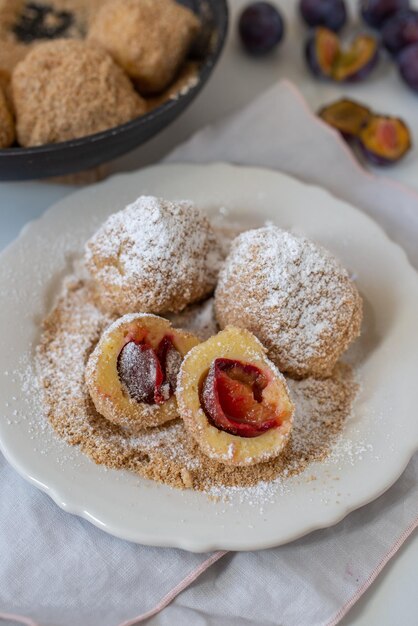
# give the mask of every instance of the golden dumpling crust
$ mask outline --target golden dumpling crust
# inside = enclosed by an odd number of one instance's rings
[[[0,85],[0,149],[7,148],[11,146],[14,142],[15,138],[15,129],[14,120],[7,101],[5,94]]]
[[[15,68],[12,78],[12,95],[16,114],[18,142],[23,146],[34,146],[65,141],[103,131],[129,121],[145,113],[146,109],[145,101],[137,94],[127,76],[114,62],[108,53],[99,47],[83,41],[59,39],[37,45]]]
[[[294,408],[290,398],[285,379],[266,356],[264,347],[252,334],[245,330],[229,326],[224,330],[192,349],[185,358],[180,370],[176,394],[180,414],[189,433],[198,444],[202,452],[210,458],[222,464],[236,466],[247,466],[267,461],[278,456],[287,443],[291,431]],[[201,385],[213,362],[220,357],[247,363],[260,369],[269,378],[269,384],[263,392],[263,398],[280,409],[281,424],[255,437],[248,438],[235,435],[218,428],[210,422],[201,405]]]
[[[163,338],[168,336],[181,358],[193,347],[199,343],[199,339],[190,333],[173,328],[167,320],[153,315],[143,314],[131,314],[123,317],[114,322],[104,333],[88,361],[85,376],[88,389],[96,409],[100,414],[111,422],[128,430],[134,434],[148,428],[154,427],[179,417],[175,395],[166,395],[167,399],[161,403],[149,403],[137,401],[130,393],[121,379],[119,373],[119,358],[124,347],[135,340],[145,340],[155,351]]]
[[[330,375],[338,359],[360,332],[362,317],[362,300],[356,287],[346,271],[331,253],[306,238],[294,235],[275,226],[269,226],[242,233],[233,241],[230,253],[221,270],[215,296],[215,308],[217,320],[222,328],[231,324],[248,330],[255,334],[268,350],[268,355],[281,371],[295,378],[316,377],[326,377]]]
[[[147,111],[151,111],[168,101],[176,99],[185,94],[197,84],[199,79],[199,64],[195,61],[185,61],[174,82],[170,83],[169,87],[162,92],[155,96],[146,98],[147,106]]]
[[[48,0],[44,2],[28,2],[28,0],[0,0],[0,85],[4,85],[9,82],[14,68],[33,48],[45,42],[45,38],[83,38],[91,17],[106,0]]]
[[[184,201],[172,202],[151,196],[142,196],[125,209],[110,216],[100,229],[88,242],[86,248],[86,263],[96,286],[98,300],[104,310],[121,315],[131,312],[151,312],[156,314],[181,311],[189,304],[201,300],[214,289],[221,260],[221,249],[215,234],[208,221],[192,203]]]
[[[92,22],[88,35],[89,39],[98,43],[105,48],[132,79],[142,94],[149,94],[161,92],[173,81],[191,46],[200,28],[199,20],[191,11],[173,0],[109,0],[98,12]]]
[[[9,88],[12,75],[14,69],[20,61],[22,61],[29,52],[31,48],[30,46],[21,44],[13,41],[0,41],[0,86],[5,90]]]

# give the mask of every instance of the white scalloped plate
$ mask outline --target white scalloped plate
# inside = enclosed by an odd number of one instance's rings
[[[418,277],[403,253],[374,222],[357,210],[317,188],[307,186],[280,173],[216,164],[208,166],[174,165],[156,167],[116,177],[65,198],[27,228],[0,257],[0,330],[0,446],[7,459],[25,478],[51,496],[60,507],[85,518],[113,535],[143,544],[178,547],[194,551],[219,549],[248,550],[281,545],[316,529],[333,525],[353,510],[381,495],[400,475],[418,446],[418,385],[416,379],[418,356]],[[359,287],[366,300],[366,327],[360,344],[362,389],[338,446],[338,451],[327,462],[311,465],[302,475],[288,480],[264,505],[235,496],[230,504],[210,500],[205,494],[178,491],[125,472],[110,470],[97,466],[77,450],[57,439],[45,424],[42,409],[28,382],[28,370],[40,332],[39,322],[49,309],[72,260],[79,255],[84,243],[106,216],[145,192],[173,198],[191,198],[211,215],[224,208],[233,220],[272,221],[283,227],[302,232],[333,250],[356,276]]]

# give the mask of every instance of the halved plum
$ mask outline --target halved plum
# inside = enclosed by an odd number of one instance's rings
[[[376,114],[365,106],[348,99],[343,99],[323,107],[317,114],[326,122],[341,132],[346,140],[355,140],[355,145],[359,146],[366,159],[375,165],[382,166],[394,164],[398,161],[408,152],[412,145],[410,132],[407,125],[399,118]]]
[[[369,121],[372,115],[371,110],[364,106],[350,99],[344,98],[323,107],[318,113],[319,117],[336,129],[342,134],[344,138],[349,139],[359,134],[361,130]]]
[[[242,437],[257,437],[272,428],[280,426],[282,422],[278,408],[266,402],[262,394],[268,383],[267,376],[257,367],[251,364],[225,358],[218,358],[213,362],[202,386],[201,397],[202,406],[210,422],[220,430]]]
[[[327,78],[332,78],[332,73],[340,52],[340,43],[337,35],[332,31],[326,28],[318,27],[307,41],[305,54],[308,65],[314,75]]]
[[[338,82],[356,82],[364,80],[376,66],[379,56],[379,47],[377,39],[370,35],[365,34],[357,36],[346,50],[342,50],[337,60],[331,77]]]
[[[378,43],[375,37],[366,34],[358,35],[347,49],[342,48],[338,36],[332,31],[323,27],[316,29],[308,41],[306,48],[306,58],[311,71],[316,75],[340,82],[356,82],[365,79],[375,66],[378,60]]]
[[[366,126],[361,131],[358,138],[360,146],[366,158],[372,163],[376,165],[382,166],[394,164],[400,160],[410,149],[412,145],[410,133],[406,124],[400,119],[394,117],[374,115]]]

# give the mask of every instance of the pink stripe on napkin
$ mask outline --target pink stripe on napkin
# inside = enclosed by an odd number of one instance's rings
[[[406,541],[418,527],[418,516],[413,523],[400,535],[398,539],[392,547],[382,559],[376,567],[347,603],[341,608],[327,626],[336,626],[350,610],[354,605],[368,589],[391,559],[398,551]]]
[[[19,615],[7,613],[0,613],[0,620],[5,620],[12,621],[23,624],[27,626],[40,626],[35,622],[34,622],[31,618]]]
[[[165,608],[185,589],[189,586],[203,573],[212,565],[226,554],[228,551],[220,551],[215,553],[209,558],[199,565],[196,569],[189,573],[186,577],[164,596],[154,608],[132,619],[123,622],[118,626],[133,626],[154,616]]]

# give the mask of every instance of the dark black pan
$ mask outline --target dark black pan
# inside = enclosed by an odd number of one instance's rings
[[[226,0],[179,0],[184,4],[192,8],[204,21],[204,31],[207,35],[194,54],[202,60],[197,84],[175,100],[168,101],[149,113],[132,121],[97,134],[65,142],[32,148],[23,148],[17,147],[0,150],[0,180],[23,180],[58,176],[90,169],[119,156],[142,144],[162,130],[184,111],[206,83],[219,57],[225,41],[228,24],[228,11]]]

